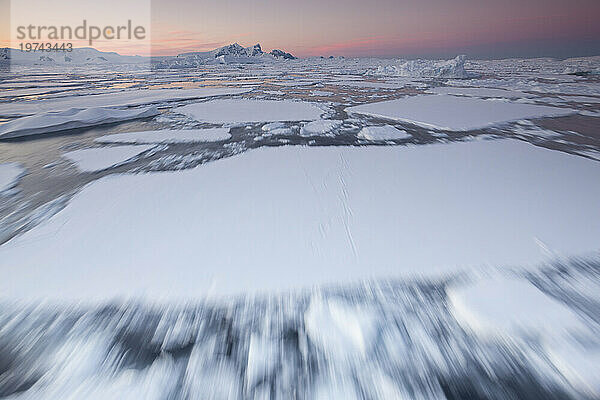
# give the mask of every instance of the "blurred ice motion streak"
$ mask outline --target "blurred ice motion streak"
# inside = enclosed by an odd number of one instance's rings
[[[483,335],[456,317],[455,305],[449,295],[477,284],[478,278],[464,276],[437,282],[429,281],[372,282],[353,287],[325,288],[300,294],[234,299],[228,302],[170,305],[117,303],[94,307],[79,305],[73,306],[29,305],[0,302],[0,398],[9,399],[382,399],[598,399],[599,380],[589,363],[585,369],[567,368],[569,357],[560,357],[560,349],[572,349],[583,342],[587,349],[581,360],[593,360],[598,351],[600,262],[596,260],[570,260],[549,265],[539,272],[511,276],[525,289],[581,319],[576,325],[591,330],[575,337],[565,336],[548,348],[547,332],[530,331],[523,335],[516,333]],[[570,327],[552,326],[550,331],[557,332]],[[551,318],[555,325],[567,319]],[[504,316],[512,323],[510,308]],[[504,304],[492,304],[500,310]]]

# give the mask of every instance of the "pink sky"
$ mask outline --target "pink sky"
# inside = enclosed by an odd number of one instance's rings
[[[153,41],[156,54],[176,54],[182,51],[211,49],[234,41],[247,46],[259,42],[266,49],[281,48],[300,56],[326,55],[371,56],[434,55],[440,53],[481,52],[488,47],[513,48],[526,51],[529,45],[533,53],[543,43],[551,53],[553,40],[557,47],[567,44],[575,50],[595,40],[600,48],[600,1],[596,0],[451,0],[381,0],[370,2],[359,0],[306,0],[302,1],[228,0],[209,2],[154,0],[153,5]]]
[[[208,50],[235,42],[246,46],[259,43],[267,50],[279,48],[300,56],[333,55],[356,56],[442,56],[463,53],[479,56],[570,55],[600,54],[600,0],[594,0],[447,0],[379,0],[372,2],[357,0],[222,0],[218,1],[176,0],[152,0],[152,55],[175,55],[183,52]],[[117,43],[97,42],[94,47],[126,54],[132,54],[143,51],[133,46],[119,49]],[[0,31],[0,45],[8,43],[5,29]]]

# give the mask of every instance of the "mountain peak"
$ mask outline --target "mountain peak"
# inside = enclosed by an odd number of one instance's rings
[[[213,51],[215,59],[224,56],[233,56],[238,57],[242,56],[251,57],[263,55],[264,53],[261,48],[260,44],[244,48],[239,43],[235,43],[228,45],[224,46]]]

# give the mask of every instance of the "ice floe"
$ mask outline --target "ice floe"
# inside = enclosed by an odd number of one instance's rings
[[[194,89],[152,89],[130,90],[112,93],[82,96],[72,96],[63,98],[39,100],[33,101],[4,103],[0,104],[0,116],[22,116],[54,111],[65,111],[74,108],[115,107],[128,107],[181,100],[240,94],[246,93],[252,90],[244,88],[213,88],[207,87]]]
[[[214,123],[259,122],[282,121],[302,121],[318,119],[324,112],[322,109],[311,103],[285,100],[280,101],[270,100],[230,99],[224,100],[215,100],[199,103],[191,104],[174,109],[174,111],[191,117],[199,121]]]
[[[7,193],[11,189],[17,185],[19,180],[25,172],[24,168],[18,163],[0,163],[0,196]]]
[[[310,94],[312,96],[324,96],[324,97],[333,95],[335,93],[331,92],[315,90],[312,90]]]
[[[360,114],[411,123],[429,128],[462,131],[482,128],[516,120],[569,115],[576,112],[570,109],[518,103],[501,100],[490,100],[466,97],[459,97],[448,95],[420,95],[393,100],[350,107],[345,110],[351,115]]]
[[[73,108],[65,111],[40,113],[32,116],[22,117],[4,124],[0,125],[0,139],[20,137],[66,130],[87,127],[155,116],[159,113],[156,107],[152,106],[143,108],[126,110],[102,107],[82,109],[83,108]]]
[[[0,247],[0,292],[7,296],[87,298],[139,294],[195,298],[209,294],[224,295],[260,291],[275,291],[333,282],[339,284],[375,277],[395,277],[449,273],[472,266],[532,265],[547,259],[534,238],[544,241],[559,255],[582,254],[597,250],[600,237],[600,186],[588,183],[600,181],[600,165],[595,161],[538,147],[516,140],[498,140],[410,147],[301,147],[261,148],[184,171],[112,176],[88,184],[64,209],[45,222]],[[96,149],[92,158],[106,160],[109,149]],[[577,207],[564,207],[573,201],[572,193],[577,193]],[[127,156],[140,152],[136,147]]]
[[[512,98],[534,97],[533,95],[518,91],[493,88],[464,87],[463,87],[439,87],[428,90],[431,92],[438,94],[443,94],[467,96],[480,97]]]
[[[412,137],[405,130],[401,130],[389,125],[385,125],[383,126],[370,126],[362,128],[358,134],[358,138],[362,139],[376,141],[381,141],[403,139],[407,139]]]
[[[391,90],[396,89],[400,89],[408,85],[404,82],[398,83],[378,82],[364,81],[335,81],[331,84],[337,85],[358,88],[388,89]]]
[[[103,143],[134,143],[139,144],[154,143],[158,144],[181,143],[208,142],[222,141],[230,139],[231,135],[228,128],[205,128],[207,129],[165,130],[134,132],[130,132],[108,135],[95,139],[96,142]]]
[[[301,128],[300,133],[301,136],[317,136],[329,134],[342,125],[343,121],[339,120],[316,120],[318,121],[313,121],[306,124]]]
[[[84,172],[93,172],[103,170],[123,164],[131,160],[140,154],[154,147],[153,145],[140,145],[138,146],[129,146],[107,147],[85,149],[77,150],[65,153],[62,156],[75,164],[78,169]]]
[[[285,123],[275,122],[273,123],[269,123],[262,126],[261,130],[266,133],[267,136],[274,135],[288,135],[292,134],[294,129],[297,129],[297,127],[288,127]]]

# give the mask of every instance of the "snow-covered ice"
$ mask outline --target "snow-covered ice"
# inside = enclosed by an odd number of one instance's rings
[[[580,392],[592,398],[597,398],[600,394],[600,370],[597,365],[600,365],[600,343],[579,343],[574,340],[564,340],[554,343],[546,350],[550,359],[553,364],[567,380],[568,382]]]
[[[271,374],[277,363],[277,344],[266,337],[256,334],[252,334],[250,338],[248,353],[248,359],[246,373],[247,387],[252,387],[259,383],[262,378]]]
[[[0,163],[0,196],[17,185],[19,180],[25,172],[23,167],[17,163]]]
[[[572,114],[576,111],[569,109],[518,103],[501,100],[492,100],[446,95],[419,95],[381,102],[366,104],[350,107],[345,110],[350,114],[360,114],[411,123],[429,128],[462,131],[482,128],[516,120],[560,116]]]
[[[143,144],[152,143],[159,144],[180,143],[211,142],[227,140],[232,136],[229,132],[229,128],[205,128],[207,129],[165,130],[134,132],[130,132],[108,135],[95,139],[96,142],[103,143],[130,143]]]
[[[580,96],[560,96],[560,99],[567,102],[572,102],[592,104],[596,104],[600,103],[600,97]]]
[[[579,392],[594,398],[600,394],[600,374],[596,366],[600,360],[600,343],[597,339],[597,335],[591,328],[591,321],[580,315],[565,304],[545,293],[523,278],[494,276],[484,278],[465,287],[451,289],[448,294],[453,315],[464,326],[479,336],[516,340],[535,341],[562,376]]]
[[[516,337],[531,335],[549,335],[562,336],[566,333],[580,333],[588,330],[583,319],[565,305],[545,294],[525,279],[493,277],[483,279],[463,288],[453,289],[448,293],[453,313],[457,319],[477,333],[483,335]]]
[[[267,132],[279,129],[286,128],[286,124],[285,123],[277,122],[271,122],[273,123],[268,123],[263,125],[261,129],[263,131]]]
[[[316,90],[312,90],[310,94],[312,96],[330,96],[334,94],[333,92],[322,91]]]
[[[159,113],[156,107],[153,106],[144,108],[125,110],[101,107],[84,109],[80,108],[73,108],[65,111],[53,112],[47,112],[20,118],[6,123],[0,126],[0,139],[19,137],[93,126],[155,116]]]
[[[259,122],[282,121],[302,121],[318,119],[323,114],[323,110],[311,103],[285,100],[280,101],[272,100],[230,99],[224,100],[216,100],[192,104],[177,108],[174,111],[191,117],[199,121],[214,123]]]
[[[467,96],[480,97],[512,98],[518,98],[533,97],[533,95],[518,91],[493,88],[465,87],[438,87],[428,90],[431,92],[438,94],[443,94]]]
[[[546,257],[537,244],[540,239],[559,254],[583,254],[597,250],[600,236],[600,186],[588,183],[600,181],[600,165],[594,161],[510,140],[501,140],[409,147],[299,147],[261,148],[184,171],[110,176],[87,185],[59,214],[0,247],[0,292],[6,296],[87,298],[139,294],[192,297],[290,289],[334,282],[340,284],[375,277],[396,277],[448,272],[483,264],[518,265],[541,262]],[[107,149],[98,149],[95,156],[104,160]],[[572,193],[577,193],[577,207],[564,207],[573,201]]]
[[[107,147],[83,149],[64,153],[63,157],[74,163],[78,169],[84,172],[93,172],[103,170],[120,165],[131,160],[140,154],[154,147],[153,145],[133,145],[131,146]]]
[[[253,90],[244,88],[216,88],[207,87],[194,89],[151,89],[129,90],[119,92],[82,96],[71,96],[63,98],[49,99],[24,102],[0,103],[0,116],[23,116],[47,112],[65,111],[74,108],[119,107],[127,107],[180,100],[242,94]]]
[[[340,360],[351,358],[364,358],[373,345],[378,329],[378,315],[376,310],[365,307],[350,306],[342,301],[333,299],[325,300],[317,296],[312,299],[304,318],[305,325],[308,337],[319,347],[322,352],[332,358]]]
[[[265,90],[263,90],[263,93],[271,95],[277,95],[277,96],[281,95],[285,95],[285,92],[281,91]]]
[[[361,88],[386,89],[392,90],[395,89],[400,89],[406,86],[406,83],[402,82],[398,83],[382,82],[360,81],[335,81],[331,84],[350,87]]]
[[[362,139],[376,141],[381,141],[403,139],[407,139],[412,137],[405,130],[401,130],[389,125],[385,125],[383,126],[369,126],[362,128],[358,134],[358,138]]]
[[[293,131],[291,127],[287,127],[285,123],[278,122],[274,122],[272,123],[268,123],[262,126],[261,130],[267,133],[267,135],[290,135],[294,132]]]
[[[300,131],[300,135],[305,136],[318,136],[332,133],[336,129],[342,125],[343,121],[339,120],[318,120],[307,123],[303,126]]]

